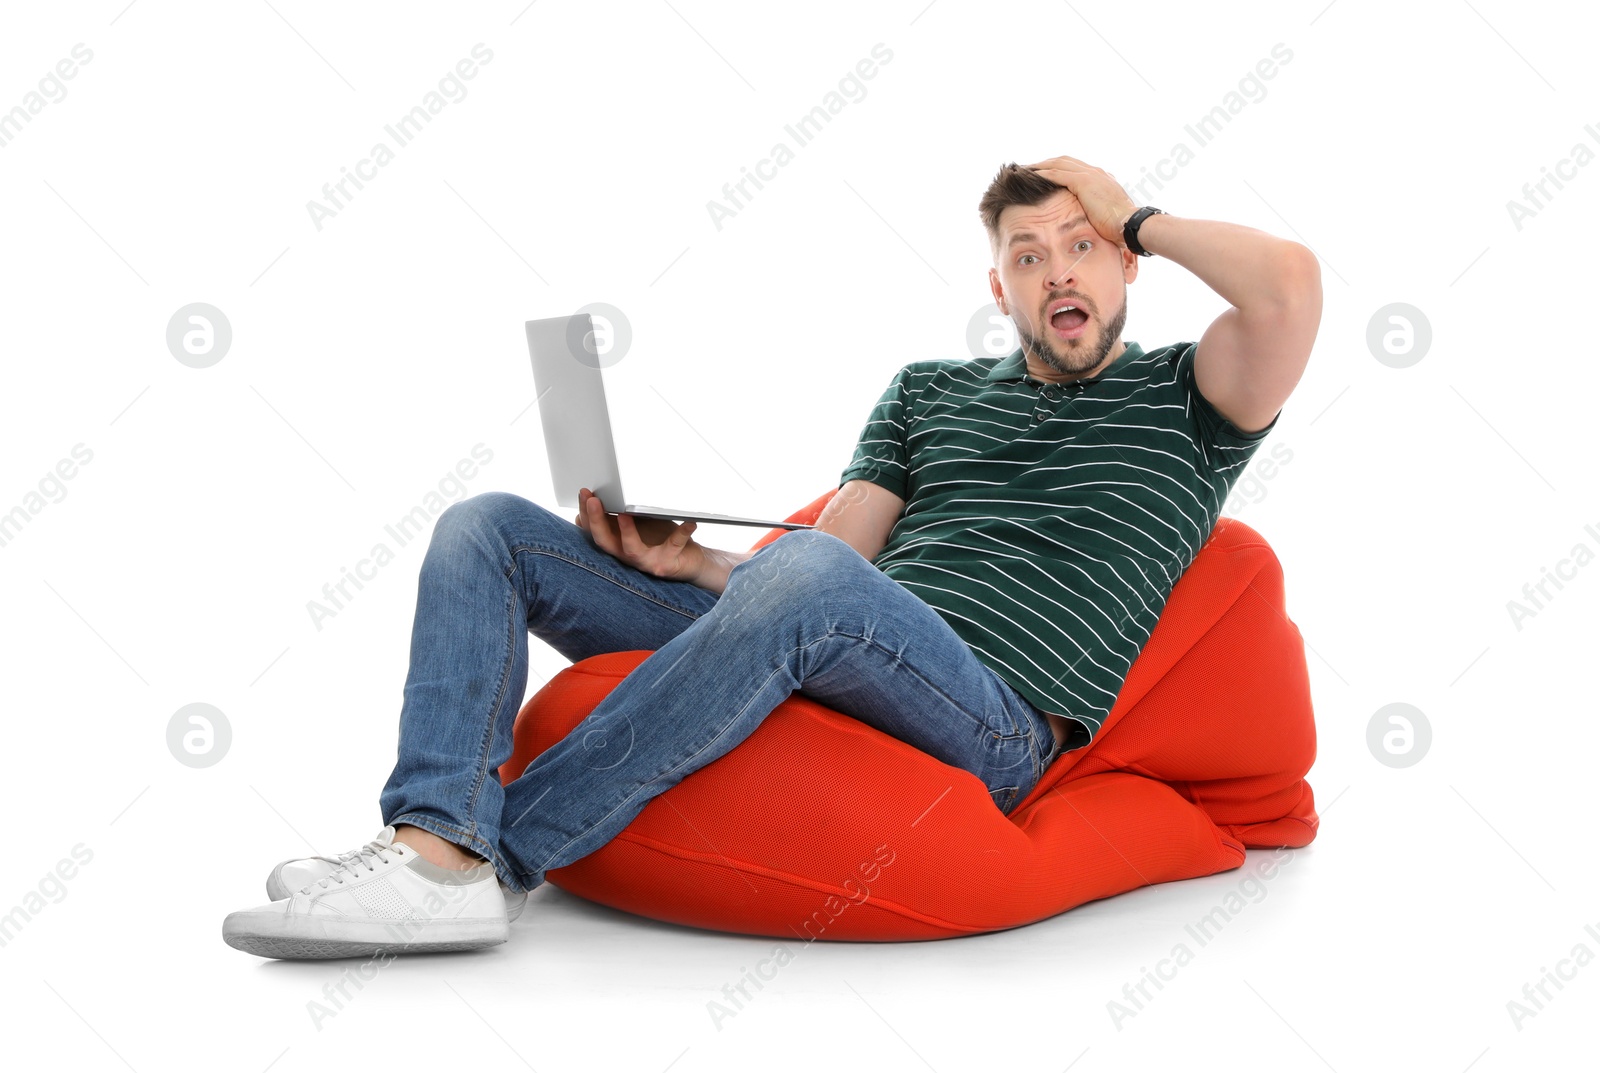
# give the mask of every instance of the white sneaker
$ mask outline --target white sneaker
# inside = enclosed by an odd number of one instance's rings
[[[341,856],[328,874],[266,906],[230,913],[223,923],[223,938],[230,946],[259,956],[275,958],[333,958],[369,956],[385,951],[408,953],[472,950],[500,944],[510,937],[506,909],[493,866],[487,862],[462,872],[431,864],[403,844],[393,842],[394,827],[385,827],[378,837],[360,849]]]
[[[290,859],[280,862],[269,875],[266,882],[266,893],[270,902],[288,898],[292,893],[327,877],[340,868],[344,862],[358,858],[364,850],[358,849],[333,856],[317,856]],[[516,892],[500,881],[499,887],[503,896],[508,920],[515,921],[522,914],[528,894]]]

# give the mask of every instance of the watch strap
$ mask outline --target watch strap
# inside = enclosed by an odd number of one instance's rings
[[[1157,214],[1165,214],[1165,211],[1153,206],[1144,206],[1135,210],[1126,221],[1123,228],[1123,235],[1125,243],[1129,249],[1137,255],[1148,257],[1152,254],[1138,243],[1137,234],[1140,226],[1149,216]]]

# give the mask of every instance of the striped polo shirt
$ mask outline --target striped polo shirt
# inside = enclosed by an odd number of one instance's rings
[[[1029,377],[1021,348],[1002,358],[916,361],[901,368],[875,405],[839,483],[865,478],[907,501],[874,565],[933,607],[984,663],[1039,710],[1064,715],[1075,732],[1064,748],[1086,745],[1099,732],[1175,583],[1211,534],[1225,499],[1250,458],[1278,421],[1247,435],[1219,414],[1194,386],[1194,342],[1175,344],[1147,353],[1134,341],[1098,376],[1056,385]]]

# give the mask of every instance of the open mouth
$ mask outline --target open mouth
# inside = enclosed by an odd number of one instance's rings
[[[1050,324],[1055,334],[1064,339],[1074,339],[1080,337],[1085,331],[1089,318],[1086,312],[1070,305],[1059,310],[1050,318]]]

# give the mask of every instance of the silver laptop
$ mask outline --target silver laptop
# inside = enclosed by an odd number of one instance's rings
[[[605,395],[599,355],[590,313],[525,322],[542,425],[558,505],[577,507],[579,487],[588,488],[600,498],[608,514],[629,513],[643,517],[796,530],[815,528],[810,524],[675,509],[632,503],[623,491]]]

